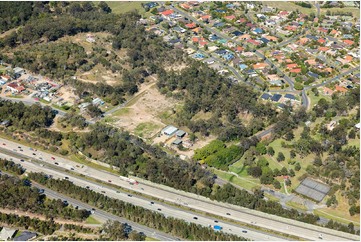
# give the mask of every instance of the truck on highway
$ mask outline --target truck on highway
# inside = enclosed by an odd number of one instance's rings
[[[223,228],[222,227],[218,225],[214,225],[213,228],[215,231],[221,231]]]
[[[127,177],[121,176],[119,176],[121,180],[123,180],[127,182],[131,185],[138,185],[138,182],[135,180]]]

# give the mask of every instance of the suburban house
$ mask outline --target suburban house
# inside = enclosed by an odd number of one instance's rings
[[[14,241],[27,241],[32,239],[36,237],[37,235],[37,234],[32,232],[26,231],[22,232],[21,234],[15,238],[14,237]]]
[[[261,70],[265,68],[267,65],[266,63],[257,63],[253,65],[253,69],[257,70]]]
[[[6,88],[8,90],[12,92],[13,93],[20,93],[25,90],[25,87],[15,82],[11,82],[13,83],[9,83]]]

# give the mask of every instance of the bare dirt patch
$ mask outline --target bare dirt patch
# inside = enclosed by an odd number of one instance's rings
[[[150,138],[158,133],[161,129],[167,125],[162,122],[159,117],[159,113],[163,112],[170,109],[176,105],[177,101],[171,98],[167,98],[159,92],[154,83],[147,83],[142,85],[141,85],[139,94],[132,99],[129,103],[126,108],[127,111],[122,112],[120,110],[115,113],[114,117],[118,119],[114,124],[119,127],[121,127],[133,133],[136,131],[137,135],[141,136],[145,138]]]

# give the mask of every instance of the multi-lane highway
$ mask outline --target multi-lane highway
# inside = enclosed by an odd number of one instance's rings
[[[22,163],[24,167],[30,170],[42,171],[53,176],[62,178],[66,176],[76,184],[84,187],[86,185],[98,191],[104,191],[106,195],[119,199],[130,202],[136,205],[145,207],[152,210],[163,213],[167,216],[171,216],[207,226],[208,224],[215,225],[214,218],[194,213],[184,209],[162,204],[150,205],[149,199],[138,196],[129,197],[128,195],[121,192],[117,194],[116,189],[87,180],[87,176],[104,182],[108,182],[112,184],[170,202],[219,216],[283,233],[301,237],[308,240],[317,240],[321,232],[324,240],[359,240],[358,236],[348,234],[283,218],[227,204],[211,201],[201,197],[195,199],[194,194],[189,194],[181,191],[177,192],[166,190],[158,187],[145,184],[131,185],[114,174],[80,165],[72,161],[43,152],[30,150],[29,147],[15,143],[11,141],[0,139],[0,146],[8,152],[12,152],[25,157],[32,157],[40,161],[46,162],[44,166],[35,165],[27,162]],[[219,220],[219,224],[224,227],[224,231],[252,239],[259,240],[280,240],[281,238],[260,232],[254,231],[229,223]],[[78,177],[66,173],[64,169],[73,170],[74,173],[78,173],[84,175],[85,177]],[[247,233],[243,233],[242,230],[247,230]]]
[[[121,200],[130,203],[134,205],[143,207],[150,210],[161,213],[167,216],[178,218],[187,221],[207,226],[217,224],[223,227],[224,232],[230,233],[245,237],[254,240],[283,240],[282,238],[251,230],[247,228],[243,228],[235,224],[234,224],[188,211],[162,203],[152,201],[151,199],[136,195],[129,194],[109,186],[92,181],[89,181],[84,178],[75,176],[64,172],[65,169],[72,169],[72,167],[66,164],[61,168],[56,169],[55,164],[39,164],[35,162],[29,162],[26,158],[21,163],[20,158],[12,158],[14,162],[20,163],[27,171],[42,172],[46,174],[51,175],[55,178],[66,179],[70,180],[75,184],[82,187],[86,187],[97,192],[105,194],[106,196]],[[13,151],[9,150],[5,151],[1,148],[0,153],[0,157],[6,158],[10,158]],[[138,191],[148,189],[146,185],[133,186],[137,187]],[[112,218],[114,217],[105,216],[105,211],[101,218]],[[69,200],[67,196],[62,196],[64,200]],[[175,200],[179,203],[183,200]],[[43,156],[41,156],[43,159],[39,161],[45,160]],[[57,162],[60,166],[60,161],[56,161]],[[128,188],[132,185],[128,184]],[[88,205],[87,209],[91,209]],[[97,211],[94,215],[98,215]],[[215,220],[219,221],[215,224]],[[140,232],[144,232],[144,228],[143,230]]]

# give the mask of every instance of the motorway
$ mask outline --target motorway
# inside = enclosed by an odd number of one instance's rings
[[[13,157],[13,161],[23,166],[28,171],[39,172],[43,172],[56,178],[64,179],[66,175],[76,186],[86,187],[99,193],[102,193],[109,197],[121,200],[132,204],[136,206],[140,206],[152,211],[161,213],[168,217],[169,216],[184,220],[188,222],[196,223],[205,226],[217,224],[213,221],[217,220],[219,225],[223,227],[224,232],[231,233],[236,235],[245,237],[252,240],[285,240],[281,238],[240,227],[237,225],[213,218],[206,217],[193,212],[183,210],[179,208],[171,206],[158,202],[151,204],[151,200],[137,195],[133,195],[125,193],[112,187],[97,183],[98,182],[89,181],[83,178],[71,175],[64,172],[65,169],[70,169],[70,166],[65,165],[60,169],[51,164],[39,164],[35,162],[30,162],[26,160],[21,163],[20,159],[12,156],[11,151],[3,151],[0,157],[7,158]],[[139,189],[148,189],[147,186],[142,185],[140,186],[133,186]],[[108,217],[104,215],[105,211],[102,216],[103,220]],[[65,195],[63,200],[69,200]],[[181,200],[176,200],[176,202],[181,203]],[[88,205],[87,210],[92,208]],[[98,215],[98,210],[97,212],[93,215]],[[245,233],[241,232],[243,231],[248,231]],[[128,190],[130,186],[128,183]],[[112,183],[116,183],[114,180]],[[84,205],[80,206],[84,208]],[[198,219],[194,219],[195,216]]]
[[[12,156],[17,156],[32,157],[45,162],[44,166],[27,162],[21,163],[28,170],[42,171],[55,177],[63,178],[66,176],[76,184],[84,187],[88,186],[99,192],[104,191],[106,195],[112,197],[144,207],[148,209],[162,213],[167,216],[170,216],[207,226],[208,224],[215,225],[214,218],[206,216],[164,204],[158,203],[152,206],[149,199],[138,196],[129,197],[128,195],[121,192],[118,194],[114,188],[90,181],[85,178],[74,176],[65,172],[64,169],[74,169],[74,173],[81,174],[105,182],[111,181],[112,184],[140,193],[190,208],[237,221],[296,236],[299,236],[307,240],[318,240],[319,233],[323,233],[323,240],[359,240],[359,236],[349,234],[295,221],[256,211],[228,204],[208,200],[205,198],[184,192],[174,192],[142,183],[138,185],[131,185],[114,174],[84,166],[72,161],[40,151],[31,151],[28,146],[20,145],[11,141],[0,139],[0,145],[4,154],[4,150]],[[234,234],[255,240],[281,240],[282,238],[244,228],[234,224],[219,220],[219,224],[223,227],[225,232]],[[20,158],[13,159],[20,164]],[[19,151],[18,146],[22,147],[23,151]],[[247,230],[248,233],[243,233],[242,230]],[[196,216],[199,219],[192,219]],[[54,164],[56,161],[59,165]]]

